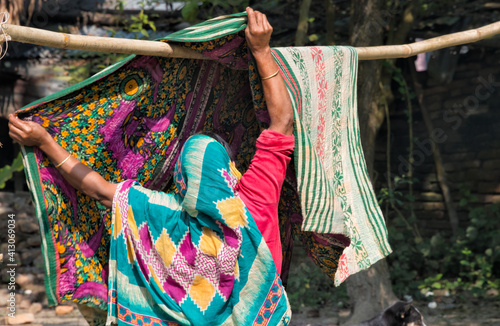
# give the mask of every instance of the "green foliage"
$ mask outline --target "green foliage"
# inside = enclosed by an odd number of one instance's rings
[[[309,257],[305,253],[302,247],[294,247],[294,260],[290,269],[290,273],[286,289],[288,298],[293,311],[297,311],[302,307],[310,307],[319,308],[326,305],[344,305],[348,302],[348,298],[346,288],[344,284],[335,288],[333,281],[317,267]]]
[[[66,69],[70,78],[69,82],[72,84],[75,84],[86,79],[95,74],[99,72],[105,68],[119,61],[128,56],[128,54],[120,54],[108,53],[85,51],[79,51],[75,56],[73,63],[69,65]]]
[[[149,15],[144,11],[154,9],[154,7],[160,3],[160,1],[150,0],[143,0],[139,3],[141,10],[138,14],[131,17],[129,22],[126,23],[125,28],[126,31],[131,32],[135,34],[135,38],[149,38],[149,29],[156,31],[156,27],[153,19],[158,17],[158,15],[154,14]],[[123,11],[123,5],[122,0],[118,0],[118,8],[122,8],[119,10]]]
[[[127,30],[136,34],[136,38],[138,38],[137,35],[141,35],[145,37],[145,38],[149,38],[148,27],[154,31],[156,31],[156,28],[154,22],[150,20],[150,18],[144,11],[144,9],[142,9],[137,16],[132,16],[131,19],[131,23],[127,28]]]
[[[119,12],[123,12],[124,11],[124,7],[126,2],[125,0],[116,0],[115,9],[116,10],[121,11]]]
[[[186,0],[185,5],[181,11],[183,19],[192,22],[196,21],[201,7],[206,11],[207,17],[205,18],[213,18],[213,14],[216,9],[223,12],[227,14],[240,12],[245,10],[245,9],[249,4],[249,0]]]
[[[393,289],[398,295],[411,294],[418,297],[430,291],[443,290],[456,294],[466,293],[479,297],[484,297],[489,289],[500,289],[500,204],[479,207],[474,206],[474,198],[468,189],[461,190],[463,197],[460,204],[468,210],[468,220],[465,228],[461,229],[457,238],[445,237],[438,233],[429,238],[419,242],[397,218],[389,223],[389,240],[395,252],[389,257],[391,269],[391,275],[394,285]]]
[[[408,194],[403,193],[400,189],[406,185],[413,184],[418,180],[414,178],[410,179],[406,174],[402,176],[395,176],[393,180],[393,184],[392,188],[386,187],[380,189],[377,195],[377,198],[380,205],[387,203],[394,203],[398,205],[403,207],[405,201],[413,202],[414,198],[409,197]]]
[[[76,83],[86,79],[114,63],[119,61],[128,56],[128,54],[107,53],[87,51],[79,51],[76,55],[72,54],[67,56],[77,60],[66,69],[70,77],[70,83]],[[153,19],[159,16],[155,14],[148,15],[146,11],[150,10],[163,1],[153,0],[142,0],[139,4],[142,10],[136,15],[131,17],[129,21],[124,21],[124,30],[133,33],[136,39],[143,38],[141,39],[149,38],[149,30],[156,31],[156,26]],[[116,0],[115,9],[119,11],[119,16],[123,16],[125,0]],[[109,31],[114,38],[116,31],[110,27]]]
[[[401,220],[398,218],[388,223],[388,227],[389,241],[393,249],[393,253],[388,258],[390,269],[391,278],[393,285],[393,291],[400,297],[409,294],[414,295],[417,291],[421,278],[421,271],[420,267],[425,261],[422,254],[418,249],[417,239]]]
[[[397,87],[398,93],[402,100],[407,100],[408,96],[410,101],[416,98],[416,94],[412,90],[408,89],[407,83],[402,71],[399,67],[395,66],[394,63],[389,60],[385,60],[383,64],[384,67],[387,71],[392,77],[392,80],[396,83]]]
[[[183,18],[188,21],[195,21],[197,17],[198,13],[198,1],[193,0],[195,1],[188,1],[182,9],[181,13]]]
[[[13,161],[11,165],[7,165],[2,168],[0,168],[0,189],[3,189],[5,186],[7,181],[10,180],[15,172],[18,172],[23,170],[23,165],[21,153],[19,153],[19,154]]]

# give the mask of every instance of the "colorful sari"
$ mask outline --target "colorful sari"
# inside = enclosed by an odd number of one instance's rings
[[[227,140],[236,156],[235,163],[240,171],[246,171],[255,152],[256,138],[270,123],[259,74],[245,42],[246,15],[241,13],[217,18],[169,35],[160,42],[174,42],[205,55],[208,60],[138,56],[130,56],[76,85],[30,104],[17,113],[21,118],[34,120],[44,126],[57,142],[108,181],[117,183],[133,179],[146,188],[173,194],[177,192],[173,176],[181,149],[188,138],[199,131],[213,131]],[[281,194],[279,212],[283,252],[282,280],[286,282],[294,238],[302,241],[311,257],[321,269],[339,284],[352,274],[369,266],[390,253],[385,223],[366,172],[359,134],[356,103],[357,52],[349,47],[327,47],[295,48],[273,48],[273,54],[288,88],[294,109],[295,123],[295,150]],[[40,226],[48,301],[50,305],[70,301],[104,310],[108,307],[108,280],[110,265],[111,211],[70,186],[38,148],[23,148],[23,160],[29,186],[32,193]]]
[[[120,183],[113,202],[113,224],[111,241],[109,286],[108,321],[136,325],[178,325],[288,325],[291,313],[285,292],[268,248],[253,219],[240,198],[235,195],[234,190],[240,174],[230,163],[229,157],[221,144],[207,136],[195,135],[185,143],[177,163],[174,178],[178,193],[175,195],[149,190],[130,180]]]

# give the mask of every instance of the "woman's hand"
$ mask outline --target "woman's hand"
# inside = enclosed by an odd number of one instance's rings
[[[247,7],[248,23],[245,32],[247,44],[253,55],[257,64],[258,71],[261,78],[265,98],[270,118],[269,130],[273,130],[286,135],[293,135],[293,110],[291,101],[283,79],[279,73],[279,69],[272,55],[269,43],[273,29],[267,19],[266,15]]]
[[[22,145],[39,147],[48,157],[67,181],[75,188],[81,191],[87,195],[99,201],[108,208],[111,208],[114,194],[116,190],[116,184],[107,181],[96,172],[92,170],[75,158],[70,155],[64,148],[60,146],[42,126],[34,122],[28,121],[22,121],[12,114],[9,117],[9,134],[12,139]]]
[[[52,139],[47,131],[42,126],[37,123],[30,121],[24,121],[19,119],[13,114],[9,114],[9,134],[12,139],[16,142],[22,145],[27,146],[35,146],[40,147],[50,139]]]
[[[249,7],[245,10],[247,11],[248,19],[247,27],[245,30],[245,32],[247,43],[253,55],[256,56],[260,54],[267,54],[270,52],[270,48],[269,43],[273,29],[267,19],[266,15],[260,12],[256,11]]]

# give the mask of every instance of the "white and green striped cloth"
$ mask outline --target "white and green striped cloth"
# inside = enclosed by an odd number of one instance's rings
[[[296,138],[295,165],[303,217],[302,230],[320,233],[343,234],[352,240],[341,257],[335,279],[337,286],[350,275],[366,268],[388,255],[391,251],[387,238],[387,229],[368,176],[360,139],[357,111],[357,91],[356,87],[358,59],[356,49],[349,47],[292,47],[288,48],[275,48],[273,53],[285,79],[294,107],[296,121],[295,134]]]

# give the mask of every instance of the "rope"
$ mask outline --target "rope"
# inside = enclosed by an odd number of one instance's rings
[[[10,36],[8,36],[4,28],[10,17],[9,13],[7,12],[1,12],[0,15],[0,33],[2,33],[4,37],[5,45],[5,51],[3,46],[4,45],[0,43],[0,60],[2,60],[7,53],[8,49],[8,41],[10,40]]]

